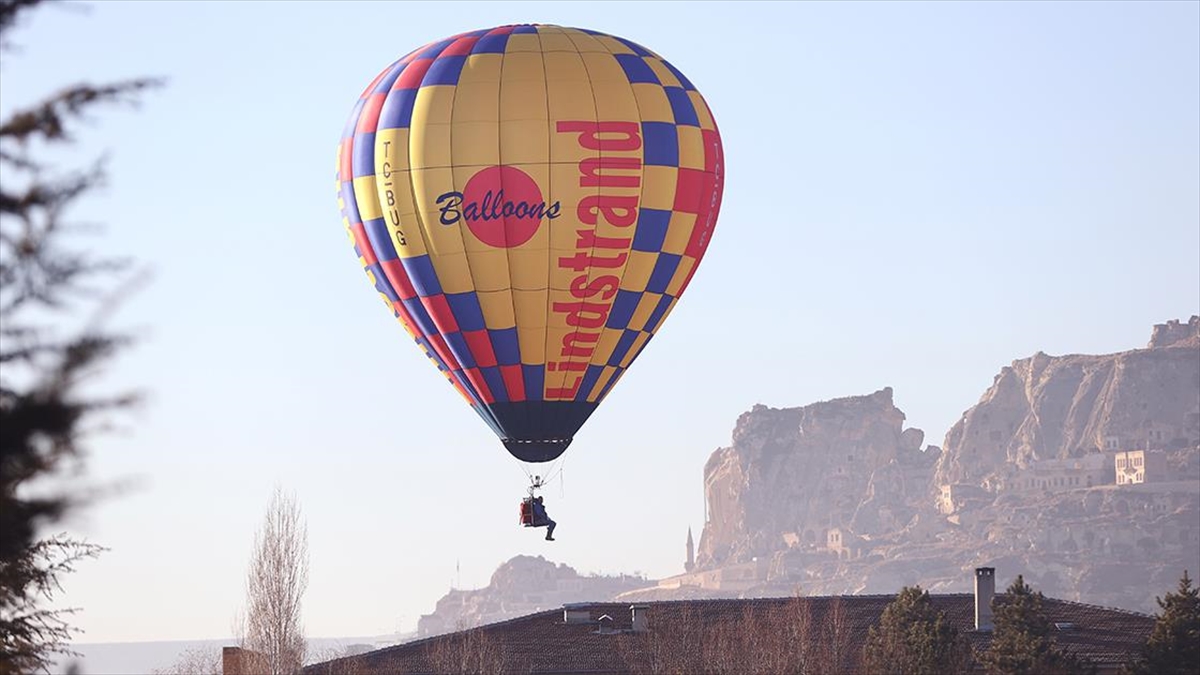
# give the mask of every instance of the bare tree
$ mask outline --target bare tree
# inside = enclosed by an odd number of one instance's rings
[[[191,647],[183,651],[172,665],[165,668],[152,670],[150,675],[222,675],[223,668],[221,649],[213,647]]]
[[[693,605],[686,605],[675,620],[668,625],[666,629],[651,627],[650,644],[646,658],[649,662],[648,666],[652,673],[679,675],[701,672],[704,666],[704,646],[709,636],[700,614]],[[637,653],[630,649],[629,664],[633,665],[632,659],[637,657]],[[633,640],[634,644],[642,640]]]
[[[435,672],[444,674],[493,673],[502,673],[507,672],[502,644],[489,636],[481,629],[476,628],[441,637],[435,641],[430,650],[429,659]]]
[[[261,527],[255,535],[254,549],[246,581],[247,605],[239,634],[242,648],[255,653],[252,671],[272,675],[288,675],[299,671],[304,665],[306,646],[301,619],[301,601],[308,584],[308,562],[307,529],[298,503],[294,497],[276,488]]]
[[[709,627],[702,642],[703,672],[718,674],[762,674],[777,675],[802,672],[802,644],[797,637],[802,629],[799,622],[802,618],[797,600],[784,603],[765,601],[744,606],[739,619],[726,618]],[[694,666],[681,672],[698,672]]]
[[[758,642],[754,645],[757,662],[755,668],[760,672],[777,674],[792,673],[801,673],[803,668],[803,657],[798,638],[801,630],[800,620],[802,619],[796,605],[804,601],[798,598],[790,598],[782,604],[767,605],[764,612],[757,618],[754,627]]]
[[[836,596],[829,599],[823,611],[814,612],[809,598],[790,598],[787,612],[790,636],[794,636],[794,661],[789,662],[789,670],[807,675],[841,672],[847,669],[857,670],[859,656],[854,649],[852,629],[842,597]]]
[[[705,632],[706,638],[703,644],[703,654],[704,668],[702,672],[717,675],[733,675],[740,672],[743,665],[739,652],[744,636],[734,621],[726,620],[707,626]]]
[[[814,658],[815,628],[812,612],[812,600],[802,597],[798,594],[788,599],[784,609],[787,624],[789,628],[789,637],[797,664],[797,672],[807,675],[815,672],[810,663]]]
[[[831,670],[843,669],[847,659],[856,660],[859,655],[853,648],[851,630],[842,596],[836,596],[831,599],[825,623],[825,637],[824,642],[827,652],[827,663]]]
[[[359,649],[365,645],[352,645],[344,647],[327,647],[314,654],[312,658],[313,663],[306,668],[309,672],[321,675],[371,675],[372,670],[363,659],[353,658],[371,649],[367,645],[365,649]]]
[[[653,675],[682,675],[702,672],[702,646],[707,636],[705,627],[698,612],[690,605],[683,605],[678,613],[655,617],[656,622],[647,633],[623,633],[612,636],[616,652],[625,672]]]

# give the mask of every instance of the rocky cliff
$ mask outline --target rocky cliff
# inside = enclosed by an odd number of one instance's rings
[[[934,593],[970,592],[970,570],[979,566],[995,566],[1002,580],[1011,580],[1018,573],[1047,596],[1150,613],[1158,610],[1153,598],[1173,589],[1183,570],[1200,569],[1200,449],[1195,448],[1174,454],[1186,458],[1187,468],[1178,469],[1179,480],[1174,485],[1112,486],[1025,495],[1008,494],[919,528],[873,540],[861,556],[846,560],[819,550],[791,549],[777,552],[768,575],[751,588],[737,590],[736,595],[750,596],[800,592],[813,595],[893,593],[904,585],[918,584]]]
[[[760,405],[739,417],[730,447],[717,450],[706,463],[704,475],[708,517],[699,546],[696,566],[701,569],[746,562],[788,546],[824,544],[829,528],[854,526],[861,536],[905,526],[915,513],[914,503],[928,494],[933,464],[939,452],[936,448],[921,450],[924,434],[918,429],[903,429],[905,416],[893,403],[892,389],[886,388],[868,396],[842,398],[793,409],[774,409]]]
[[[739,417],[730,447],[715,451],[704,468],[708,513],[695,571],[659,583],[651,595],[770,595],[784,593],[884,593],[912,583],[941,592],[964,591],[971,567],[994,565],[1010,578],[1020,572],[1052,596],[1154,612],[1154,596],[1169,590],[1184,569],[1200,569],[1200,316],[1156,326],[1148,347],[1110,355],[1032,356],[1005,367],[982,398],[946,435],[944,452],[932,446],[921,450],[922,432],[903,428],[904,414],[893,405],[891,389],[782,411],[759,406]],[[1146,484],[1116,485],[1114,463],[1118,452],[1146,450]]]
[[[994,491],[1012,471],[1022,469],[1037,460],[1077,457],[1108,451],[1150,447],[1181,449],[1200,439],[1200,316],[1193,316],[1186,325],[1176,321],[1156,326],[1148,348],[1101,356],[1075,355],[1053,357],[1040,352],[1003,368],[977,405],[965,412],[946,436],[936,475],[937,484],[975,484]]]

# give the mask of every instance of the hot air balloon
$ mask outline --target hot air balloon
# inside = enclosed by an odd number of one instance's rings
[[[720,136],[709,107],[691,82],[665,59],[632,41],[590,30],[544,25],[511,25],[461,34],[420,47],[382,70],[361,93],[338,145],[338,196],[344,224],[371,283],[413,339],[516,458],[528,463],[554,461],[639,355],[685,292],[711,240],[720,205],[724,170]]]

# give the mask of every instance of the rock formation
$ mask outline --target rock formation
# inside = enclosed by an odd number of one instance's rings
[[[1038,354],[1005,367],[982,398],[946,435],[944,452],[931,446],[922,451],[923,433],[902,427],[905,415],[892,404],[892,390],[783,410],[757,406],[737,420],[732,446],[715,451],[704,468],[708,513],[695,569],[623,598],[746,596],[789,594],[887,593],[913,583],[940,592],[967,592],[965,572],[976,566],[995,566],[1005,575],[1023,574],[1048,595],[1153,612],[1153,597],[1170,589],[1184,569],[1200,569],[1200,316],[1184,324],[1176,321],[1156,326],[1148,348],[1101,356]],[[1140,450],[1159,465],[1141,485],[1116,485],[1114,463],[1120,452]]]
[[[1156,326],[1147,348],[1101,356],[1036,354],[1004,368],[984,395],[945,436],[944,449],[926,446],[922,430],[903,427],[905,416],[894,404],[891,389],[784,410],[759,405],[739,417],[729,447],[716,450],[704,466],[707,519],[694,561],[683,574],[653,583],[637,577],[582,577],[566,566],[520,555],[499,568],[487,589],[450,592],[419,625],[421,636],[583,600],[649,600],[806,594],[891,593],[914,583],[935,592],[967,592],[972,567],[994,566],[1005,581],[1021,573],[1039,590],[1054,597],[1154,613],[1154,597],[1172,589],[1183,570],[1200,571],[1200,316],[1185,323],[1174,321]],[[1125,451],[1142,451],[1146,483],[1118,486],[1114,461]]]
[[[1101,356],[1072,355],[1053,357],[1040,352],[1003,368],[977,405],[966,412],[947,434],[935,477],[938,484],[971,484],[995,491],[1010,473],[1038,460],[1080,457],[1093,453],[1148,447],[1183,449],[1200,438],[1200,317],[1194,315],[1186,325],[1176,321],[1156,326],[1148,348]]]
[[[469,590],[452,590],[437,602],[434,612],[419,618],[417,637],[425,637],[511,618],[547,609],[556,608],[566,603],[588,601],[609,601],[624,591],[644,587],[649,583],[644,577],[625,575],[613,576],[581,575],[565,564],[556,564],[541,557],[519,555],[501,564],[493,574],[487,587]]]
[[[740,417],[733,433],[733,446],[717,450],[707,462],[704,472],[708,516],[697,555],[697,568],[743,563],[790,546],[824,544],[828,529],[855,526],[858,535],[867,535],[906,524],[916,512],[911,503],[928,495],[936,449],[922,451],[923,431],[903,428],[904,414],[893,404],[892,389],[886,388],[871,395],[838,399],[793,409],[774,409],[759,405]],[[864,501],[872,506],[860,510]]]
[[[1195,347],[1200,346],[1200,315],[1193,315],[1186,325],[1177,320],[1171,320],[1164,324],[1155,325],[1153,331],[1151,339],[1148,348],[1179,346],[1188,346]]]

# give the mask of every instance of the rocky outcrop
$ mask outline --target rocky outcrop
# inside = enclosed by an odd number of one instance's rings
[[[903,429],[905,416],[893,403],[892,389],[886,388],[867,396],[842,398],[793,409],[774,409],[759,405],[738,419],[730,447],[715,451],[703,470],[708,514],[697,554],[697,569],[741,563],[793,545],[824,545],[829,528],[854,528],[858,535],[868,535],[906,524],[916,512],[915,503],[928,494],[936,449],[922,451],[923,433],[917,429]],[[861,510],[864,501],[872,506]]]
[[[1186,325],[1177,320],[1171,320],[1164,324],[1155,324],[1148,348],[1179,346],[1188,346],[1195,347],[1200,346],[1200,315],[1193,315]]]
[[[1156,326],[1148,348],[1101,356],[1073,355],[1054,357],[1040,352],[1003,368],[977,405],[967,411],[947,434],[935,477],[938,484],[970,484],[996,490],[1010,473],[1038,460],[1078,457],[1094,453],[1150,447],[1178,449],[1200,442],[1200,317],[1193,317],[1186,325],[1176,321]]]
[[[945,452],[931,446],[922,450],[923,433],[903,428],[904,414],[893,405],[891,389],[784,411],[758,406],[738,418],[731,447],[715,451],[704,469],[709,518],[701,539],[697,569],[626,597],[747,597],[792,594],[890,593],[913,583],[936,592],[965,592],[972,567],[994,565],[1007,580],[1019,573],[1049,596],[1148,612],[1155,611],[1154,597],[1172,588],[1184,569],[1200,569],[1200,316],[1185,323],[1175,321],[1156,326],[1148,348],[1107,355],[1031,356],[1004,368],[984,395],[945,436]],[[1147,483],[1118,486],[1113,466],[1118,451],[1146,450]]]
[[[1200,479],[1194,468],[1170,489],[1149,485],[1126,488],[1106,486],[1047,494],[1003,495],[988,505],[956,515],[953,522],[942,519],[923,533],[913,530],[873,541],[863,556],[849,560],[796,549],[783,552],[776,576],[762,579],[758,586],[727,594],[742,596],[775,595],[791,590],[813,595],[892,593],[903,586],[916,584],[935,593],[970,592],[970,570],[980,566],[996,567],[1004,584],[1019,574],[1047,596],[1150,613],[1158,610],[1153,598],[1173,589],[1183,571],[1200,568]],[[1200,449],[1181,451],[1195,468]]]
[[[541,556],[534,557],[519,555],[501,564],[492,575],[488,586],[479,589],[450,591],[438,601],[433,613],[421,616],[418,622],[418,637],[425,637],[516,617],[546,609],[556,608],[566,603],[588,601],[610,601],[620,593],[645,586],[649,583],[644,577],[627,575],[612,576],[581,575],[569,566],[548,561]]]
[[[902,530],[912,525],[922,511],[932,516],[932,510],[926,500],[934,468],[942,452],[937,446],[919,447],[925,435],[919,429],[909,428],[901,434],[901,454],[871,472],[864,498],[857,506],[849,523],[850,532],[874,538]]]

